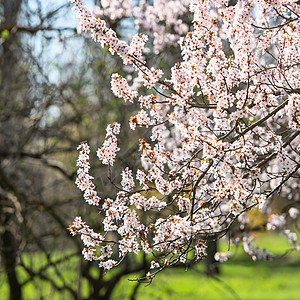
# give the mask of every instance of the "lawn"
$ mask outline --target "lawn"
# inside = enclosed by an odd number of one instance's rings
[[[240,248],[236,249],[232,247],[233,256],[228,262],[221,264],[221,275],[215,278],[210,278],[204,275],[204,263],[199,263],[194,267],[187,270],[180,268],[166,270],[156,276],[152,284],[146,287],[142,283],[138,290],[136,299],[140,300],[173,299],[203,300],[208,299],[216,300],[221,299],[261,299],[300,300],[300,252],[294,252],[273,261],[264,262],[260,261],[253,261]],[[43,281],[35,281],[35,285],[31,284],[24,285],[25,300],[31,300],[40,299],[35,292],[39,290],[39,295],[46,295],[45,299],[56,299],[60,300],[67,299],[72,299],[68,293],[62,294],[53,293],[50,286]],[[275,254],[283,254],[288,245],[284,237],[260,235],[257,240],[257,244],[268,247]],[[130,282],[127,278],[134,278],[134,274],[123,278],[115,290],[113,296],[114,300],[130,299],[132,291],[136,285],[136,282]],[[0,274],[0,299],[4,300],[8,299],[8,287],[5,281],[4,273]],[[31,255],[30,259],[39,261],[39,265],[44,260],[37,254]],[[26,281],[27,275],[23,272],[19,272],[19,277]],[[64,276],[72,278],[77,274],[69,274],[67,267]],[[223,252],[228,246],[224,241],[220,244]],[[57,281],[55,270],[53,268],[53,277]],[[73,263],[78,263],[75,259]]]
[[[222,268],[222,275],[218,277],[218,280],[206,277],[200,270],[190,270],[186,272],[183,270],[169,270],[157,277],[149,287],[140,286],[137,299],[209,299],[270,299],[283,299],[292,300],[300,299],[300,263],[287,264],[281,265],[281,263],[269,263],[236,261],[231,263],[226,263]],[[128,284],[124,281],[120,284],[118,292],[116,291],[114,299],[128,299]]]
[[[256,299],[275,300],[295,300],[300,299],[300,252],[295,252],[272,261],[254,261],[240,249],[231,249],[237,253],[227,262],[222,264],[221,269],[221,274],[216,278],[210,278],[204,275],[204,266],[201,262],[195,268],[187,270],[181,269],[170,269],[158,275],[150,286],[141,285],[138,290],[137,300],[150,300],[166,299],[170,300],[195,299],[209,299],[213,300],[224,299],[239,299],[252,300]],[[280,255],[284,253],[288,246],[287,242],[283,237],[279,237],[260,235],[257,240],[257,244],[263,247],[266,246],[275,254]],[[114,295],[114,300],[123,299],[129,299],[128,282],[124,279],[119,285]],[[221,250],[225,250],[228,245],[223,242],[221,246]]]

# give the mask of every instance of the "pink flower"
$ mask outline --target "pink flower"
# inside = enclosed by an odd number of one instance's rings
[[[234,6],[223,0],[209,1],[187,0],[155,0],[153,6],[145,1],[113,1],[101,0],[102,8],[91,14],[80,0],[71,0],[78,15],[80,31],[91,34],[93,39],[111,52],[120,56],[124,65],[124,77],[116,73],[111,75],[111,90],[115,96],[137,105],[135,114],[129,120],[129,128],[144,127],[149,128],[144,138],[138,137],[140,143],[135,146],[140,152],[140,165],[135,178],[132,170],[125,166],[121,173],[121,188],[115,183],[118,193],[103,201],[103,236],[96,233],[77,217],[69,229],[73,235],[79,234],[85,247],[83,254],[86,259],[100,261],[99,266],[108,270],[119,263],[110,258],[116,251],[120,260],[128,253],[153,252],[159,257],[168,253],[163,264],[152,261],[151,267],[160,270],[168,266],[191,259],[199,260],[206,256],[206,242],[210,239],[225,234],[235,221],[241,231],[235,240],[243,242],[244,250],[255,259],[272,259],[272,254],[254,244],[254,238],[249,235],[251,216],[248,211],[254,207],[259,210],[259,214],[268,218],[265,229],[279,231],[287,238],[294,249],[300,249],[297,243],[297,235],[289,230],[290,222],[298,220],[299,210],[292,205],[299,202],[299,114],[299,62],[300,28],[296,16],[300,14],[299,7],[290,1],[238,1]],[[100,200],[89,172],[89,146],[84,142],[79,147],[78,167],[76,183],[88,204],[99,205]],[[120,124],[114,123],[107,126],[105,139],[97,154],[103,165],[107,165],[110,173],[120,149],[117,136],[120,132]],[[105,21],[96,18],[95,14],[119,23],[119,18],[133,17],[138,33],[129,39],[129,44],[121,40],[116,32],[107,26]],[[275,214],[270,204],[273,196],[280,192],[285,199],[292,199],[288,213]],[[172,54],[178,41],[178,62],[171,66],[167,55]],[[215,260],[224,261],[231,255],[227,253],[216,253]],[[153,63],[164,65],[164,70],[156,68]],[[191,24],[184,23],[190,18],[194,19]],[[108,240],[103,237],[115,237]]]

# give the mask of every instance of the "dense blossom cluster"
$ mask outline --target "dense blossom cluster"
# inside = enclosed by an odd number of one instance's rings
[[[153,49],[156,54],[162,51],[168,46],[173,45],[178,42],[180,36],[188,31],[189,27],[182,18],[187,18],[189,7],[189,0],[171,0],[167,1],[163,0],[154,0],[152,4],[144,0],[139,1],[125,0],[122,1],[118,0],[109,1],[105,0],[100,0],[101,8],[97,5],[93,10],[93,16],[102,18],[103,17],[107,17],[113,21],[128,17],[134,17],[135,21],[136,29],[141,32],[145,31],[149,33],[153,39]]]
[[[120,131],[120,124],[119,124],[115,122],[112,125],[108,125],[106,131],[107,131],[106,136],[106,138],[102,147],[97,150],[97,154],[98,158],[102,161],[103,164],[113,166],[115,160],[116,154],[120,149],[118,146],[118,140],[116,136]]]
[[[99,201],[100,199],[95,190],[95,186],[92,181],[93,177],[89,174],[90,165],[88,161],[89,159],[90,148],[87,143],[83,142],[78,146],[77,150],[79,150],[79,156],[77,162],[77,166],[79,167],[77,171],[77,177],[75,182],[78,188],[79,189],[84,192],[84,197],[87,202],[91,205],[99,205]]]
[[[101,5],[104,9],[100,9],[100,7],[95,7],[93,11],[94,15],[98,15],[101,16],[104,14],[114,21],[118,19],[122,19],[124,17],[129,17],[132,13],[131,7],[132,3],[132,0],[125,0],[121,1],[117,0],[101,0]]]
[[[132,65],[148,88],[152,87],[160,79],[163,74],[162,70],[153,68],[147,68],[142,58],[142,54],[146,40],[147,42],[147,36],[142,34],[138,34],[133,37],[130,45],[123,41],[117,38],[117,34],[112,28],[108,28],[105,21],[95,17],[92,13],[88,11],[81,0],[70,0],[74,5],[73,9],[77,11],[77,15],[79,19],[79,31],[91,33],[91,36],[95,42],[99,42],[103,46],[107,46],[110,52],[118,55],[122,58],[125,65]],[[105,0],[105,4],[104,7],[111,8]]]
[[[71,232],[90,237],[91,241],[85,243],[88,248],[83,253],[87,259],[100,260],[100,266],[108,269],[117,264],[117,258],[112,260],[112,245],[116,246],[120,262],[127,253],[160,252],[151,263],[154,274],[148,273],[147,278],[151,278],[165,267],[181,262],[190,263],[206,256],[206,241],[210,236],[220,238],[230,231],[234,233],[232,243],[241,243],[246,251],[255,259],[271,259],[273,255],[255,245],[252,226],[248,212],[254,208],[264,221],[259,225],[267,230],[279,230],[290,242],[291,247],[298,250],[297,236],[291,229],[291,223],[297,221],[299,210],[300,127],[300,51],[300,7],[297,1],[289,0],[214,1],[204,0],[176,1],[154,0],[152,6],[141,0],[135,8],[132,1],[112,1],[111,7],[103,0],[100,16],[105,15],[114,19],[128,16],[130,11],[136,19],[137,28],[148,32],[154,43],[153,53],[159,53],[178,40],[182,57],[170,70],[170,78],[163,78],[163,71],[148,66],[144,57],[147,36],[136,34],[129,45],[119,39],[114,31],[106,27],[106,23],[88,12],[81,0],[70,0],[79,14],[81,31],[90,32],[95,41],[121,56],[125,65],[130,64],[136,72],[136,77],[152,94],[129,84],[127,80],[118,74],[112,74],[111,84],[113,93],[124,100],[137,103],[140,109],[128,122],[133,130],[138,126],[152,127],[151,141],[140,138],[141,168],[137,170],[124,169],[121,173],[121,187],[114,199],[99,200],[91,180],[88,162],[89,146],[83,142],[79,148],[77,185],[84,192],[84,198],[91,204],[102,204],[103,224],[108,240],[87,234],[86,226],[77,218],[71,226]],[[113,165],[119,148],[116,136],[120,130],[119,124],[115,123],[107,128],[106,140],[97,153],[103,164]],[[279,196],[288,201],[282,213],[272,211],[271,202]],[[231,254],[217,252],[216,260],[226,261]],[[95,255],[97,246],[105,254]],[[120,15],[111,9],[121,6]],[[192,28],[187,22],[193,14]],[[238,237],[237,226],[242,230]]]

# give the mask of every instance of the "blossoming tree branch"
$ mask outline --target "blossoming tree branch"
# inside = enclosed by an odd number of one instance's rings
[[[249,210],[256,209],[265,219],[264,229],[280,231],[289,241],[292,249],[300,250],[296,233],[289,229],[299,216],[300,118],[299,48],[300,44],[300,1],[284,0],[252,0],[248,1],[204,0],[154,0],[152,5],[144,1],[101,1],[102,6],[90,13],[81,0],[70,0],[79,19],[79,28],[81,32],[89,33],[96,42],[121,58],[125,66],[134,70],[133,80],[115,73],[111,75],[111,89],[115,96],[136,104],[138,112],[128,120],[132,131],[138,126],[151,128],[152,134],[150,138],[139,137],[139,147],[141,167],[135,171],[128,168],[120,170],[120,182],[112,182],[118,190],[111,198],[102,199],[96,190],[90,171],[89,157],[90,149],[86,141],[79,145],[78,169],[76,183],[87,203],[94,206],[104,218],[102,233],[95,232],[80,217],[76,217],[69,229],[73,235],[80,235],[84,245],[83,254],[86,259],[98,262],[100,268],[109,269],[121,263],[126,254],[144,252],[153,257],[147,278],[151,280],[160,270],[178,263],[192,263],[206,256],[207,240],[221,238],[237,225],[240,229],[239,235],[235,234],[230,242],[243,244],[245,250],[255,259],[270,259],[273,254],[256,246],[250,229]],[[119,143],[120,124],[116,122],[107,126],[105,140],[96,152],[99,160],[111,170],[123,143]],[[181,59],[167,71],[150,65],[145,56],[148,37],[146,33],[151,37],[153,54],[161,53],[169,45],[180,47]],[[134,16],[138,34],[133,36],[129,44],[119,39],[117,33],[106,25],[103,16],[115,19]],[[273,213],[271,202],[279,194],[288,200],[286,208],[282,213]],[[230,253],[216,253],[216,259],[223,261],[229,257]],[[185,23],[187,15],[192,16],[192,24]],[[141,218],[142,213],[150,217]]]

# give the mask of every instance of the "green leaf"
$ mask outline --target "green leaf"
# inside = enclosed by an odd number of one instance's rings
[[[10,38],[10,34],[9,30],[5,29],[1,32],[1,38],[2,38],[6,40],[8,40]]]

